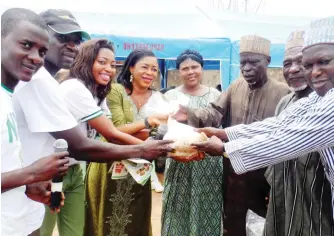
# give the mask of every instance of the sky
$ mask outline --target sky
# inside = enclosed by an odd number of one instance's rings
[[[82,27],[86,30],[91,33],[110,34],[145,37],[181,38],[210,37],[221,37],[220,29],[215,23],[208,20],[200,13],[193,2],[188,0],[170,0],[166,1],[158,0],[123,0],[119,1],[111,0],[93,0],[94,4],[77,4],[78,1],[60,0],[50,2],[35,0],[26,1],[18,0],[12,0],[5,2],[1,0],[0,9],[4,10],[11,7],[18,7],[29,8],[38,12],[51,8],[61,8],[69,10],[73,13]],[[94,12],[88,13],[81,14],[81,12]]]
[[[93,20],[94,16],[92,18],[86,17],[86,14],[75,14],[82,27],[90,32],[120,35],[127,35],[145,37],[161,37],[180,38],[203,37],[230,37],[237,40],[243,33],[254,34],[260,34],[274,40],[280,42],[284,40],[290,32],[298,27],[303,27],[307,25],[311,19],[330,16],[333,15],[334,4],[334,0],[139,0],[95,0],[88,3],[90,4],[78,4],[78,1],[60,0],[49,1],[41,0],[11,0],[0,2],[0,11],[12,7],[20,7],[29,8],[38,12],[51,8],[60,8],[67,9],[73,12],[93,12],[99,21]],[[280,17],[278,20],[283,26],[282,31],[272,32],[264,26],[261,28],[256,18],[252,27],[239,27],[238,33],[235,29],[229,22],[234,19],[226,18],[222,25],[216,21],[219,17],[228,17],[228,14],[220,14],[225,10],[231,1],[232,9],[244,12],[245,1],[248,1],[248,8],[249,12],[254,13],[258,7],[258,14],[276,16],[297,16],[297,18]],[[265,17],[261,19],[261,23],[269,25],[274,24],[268,20],[274,20],[274,17]],[[101,13],[106,16],[101,23]],[[250,17],[247,15],[243,20],[249,21]],[[309,17],[310,19],[305,19],[301,17]],[[238,15],[237,20],[242,18]],[[244,25],[241,20],[240,26]],[[156,14],[160,15],[158,18]]]
[[[334,1],[332,0],[231,0],[231,2],[238,6],[238,11],[244,11],[245,1],[249,2],[248,3],[248,10],[251,12],[255,12],[259,5],[260,5],[258,12],[258,14],[276,15],[283,16],[294,16],[317,17],[325,17],[333,15]],[[195,3],[204,7],[212,7],[217,8],[226,9],[230,2],[230,0],[194,0]]]
[[[190,11],[194,8],[194,4],[192,0],[181,0],[183,1],[175,0],[120,0],[98,0],[90,1],[89,4],[78,4],[79,1],[59,0],[50,1],[38,0],[32,0],[28,1],[24,0],[11,0],[4,3],[0,3],[0,6],[5,5],[13,7],[36,8],[40,8],[44,9],[51,8],[64,8],[73,11],[79,11],[110,12],[115,12],[119,13],[126,12],[141,12],[150,11],[150,8],[153,6],[161,5],[161,8],[155,8],[159,10],[157,13],[171,10],[172,8],[174,12],[178,12],[182,11],[185,12],[185,8]],[[179,7],[175,7],[176,3]],[[171,1],[174,4],[170,4]],[[192,7],[189,7],[191,3]]]
[[[245,1],[248,1],[248,8],[250,12],[255,12],[259,5],[260,5],[258,12],[260,14],[276,15],[297,16],[322,17],[333,15],[334,1],[332,0],[181,0],[129,0],[96,0],[92,1],[88,4],[78,4],[78,1],[60,0],[53,1],[33,0],[28,1],[24,0],[10,0],[5,3],[11,7],[40,8],[66,8],[70,10],[104,12],[108,11],[115,12],[144,11],[149,9],[152,4],[158,4],[164,6],[159,9],[162,11],[168,11],[169,9],[173,9],[173,11],[192,11],[194,5],[205,8],[209,8],[212,7],[222,9],[227,8],[230,1],[235,5],[237,5],[240,12],[244,10]],[[0,2],[0,6],[5,4]],[[125,4],[126,1],[129,4]]]
[[[333,15],[334,1],[332,0],[268,0],[264,8],[260,9],[259,13],[273,14],[282,15],[298,16],[321,17],[325,17]]]

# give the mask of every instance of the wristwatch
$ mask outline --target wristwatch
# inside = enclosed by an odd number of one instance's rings
[[[148,129],[149,129],[153,127],[149,124],[148,119],[148,118],[147,116],[144,120],[145,127]]]

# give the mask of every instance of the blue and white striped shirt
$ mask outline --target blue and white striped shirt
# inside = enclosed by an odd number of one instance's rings
[[[321,99],[314,91],[308,97],[302,98],[297,101],[291,105],[283,111],[277,116],[267,118],[261,121],[256,122],[249,124],[242,124],[225,128],[225,131],[230,141],[242,138],[251,138],[257,135],[266,134],[270,133],[274,130],[280,127],[285,126],[292,122],[295,119],[303,115],[307,112],[309,108]]]
[[[225,144],[225,150],[229,157],[235,171],[239,174],[272,165],[304,155],[310,152],[318,151],[321,156],[325,170],[326,176],[331,184],[332,192],[332,197],[334,194],[334,145],[334,89],[330,89],[324,97],[320,97],[312,93],[309,98],[300,102],[298,101],[279,115],[280,116],[267,119],[262,122],[257,122],[251,125],[245,126],[243,128],[249,127],[242,132],[242,127],[237,127],[233,130],[228,130],[228,135],[233,141]],[[334,196],[332,198],[332,206],[334,206]],[[255,132],[257,134],[261,133],[263,134],[254,136]]]

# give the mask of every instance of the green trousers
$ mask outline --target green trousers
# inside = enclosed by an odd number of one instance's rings
[[[60,213],[56,214],[57,213],[52,214],[47,206],[44,219],[40,232],[40,236],[52,236],[53,231],[55,227],[56,221],[58,229],[59,236],[83,236],[84,220],[84,192],[83,171],[80,165],[78,164],[70,167],[68,173],[63,179],[63,190],[65,197],[65,203],[63,208],[62,206]]]

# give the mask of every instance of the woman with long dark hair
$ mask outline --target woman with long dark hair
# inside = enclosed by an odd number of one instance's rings
[[[70,70],[63,75],[64,79],[60,84],[60,88],[67,106],[69,110],[77,120],[83,133],[92,138],[96,138],[98,133],[102,135],[110,141],[116,139],[128,144],[138,144],[142,141],[131,136],[118,131],[107,117],[110,116],[110,112],[105,103],[105,97],[109,92],[111,88],[110,83],[111,78],[115,76],[115,66],[114,49],[111,43],[106,40],[91,40],[82,44],[78,54]],[[64,181],[65,205],[63,211],[59,215],[55,216],[47,214],[43,223],[44,226],[55,223],[55,219],[57,216],[58,228],[65,224],[75,225],[75,231],[67,233],[77,235],[82,235],[84,227],[84,211],[84,186],[82,168],[84,163],[77,161],[71,157],[69,173],[65,176]],[[75,212],[75,217],[66,217],[66,212]],[[77,232],[79,227],[82,232]],[[68,192],[68,186],[72,186]],[[67,227],[72,229],[73,227]]]
[[[80,46],[79,52],[69,72],[69,78],[65,80],[60,84],[64,97],[66,103],[72,113],[78,120],[81,124],[83,132],[87,133],[88,137],[95,138],[97,133],[102,136],[107,140],[111,142],[117,140],[126,144],[138,144],[143,142],[130,135],[123,133],[121,129],[116,129],[109,118],[111,114],[106,104],[106,96],[110,93],[112,79],[116,74],[116,62],[112,43],[107,40],[100,39],[98,40],[91,40],[84,43]]]

